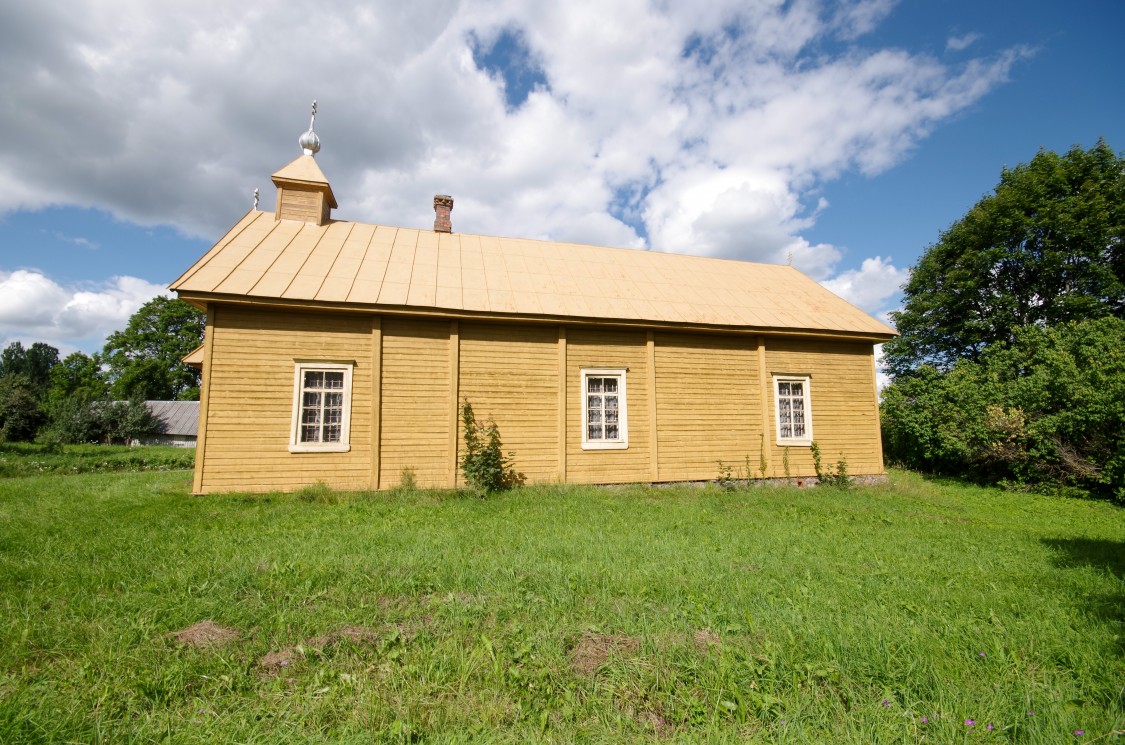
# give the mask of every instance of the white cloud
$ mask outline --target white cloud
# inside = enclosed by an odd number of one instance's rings
[[[87,238],[80,236],[72,236],[56,231],[53,234],[56,239],[92,251],[99,249],[101,244]]]
[[[865,259],[858,270],[848,270],[831,279],[820,284],[851,303],[871,314],[876,314],[885,309],[886,301],[901,294],[901,288],[909,278],[910,269],[901,269],[894,267],[889,258],[875,257]]]
[[[893,382],[893,378],[882,370],[883,362],[883,344],[878,344],[874,346],[874,352],[876,371],[876,382],[877,388],[880,392]]]
[[[846,39],[855,39],[874,30],[896,6],[899,0],[862,0],[853,4],[844,4],[837,10],[836,23],[841,28],[841,36]]]
[[[453,193],[456,230],[643,247],[665,250],[793,263],[819,279],[833,275],[843,253],[829,243],[811,245],[800,235],[816,218],[800,207],[819,185],[852,170],[874,175],[898,163],[935,127],[1004,82],[1023,50],[1004,50],[954,66],[909,51],[862,45],[896,5],[894,0],[841,0],[835,3],[722,0],[696,5],[639,1],[531,4],[510,0],[446,0],[435,3],[333,1],[300,23],[281,0],[239,4],[208,0],[187,4],[46,1],[5,7],[0,25],[0,65],[5,71],[6,101],[0,112],[0,212],[59,204],[97,207],[140,224],[171,224],[195,236],[218,237],[246,210],[255,186],[270,204],[269,175],[295,155],[310,99],[320,102],[321,163],[341,204],[339,217],[415,226],[432,223],[431,195]],[[476,68],[469,39],[492,40],[501,28],[517,29],[548,82],[514,110],[504,105],[503,81]],[[623,192],[638,195],[625,221],[612,206]]]
[[[980,33],[971,32],[960,36],[950,37],[947,41],[947,50],[954,51],[963,51],[981,39]]]
[[[51,343],[56,346],[70,348],[74,345],[93,352],[110,332],[124,328],[130,316],[146,302],[156,296],[167,293],[166,288],[134,277],[120,276],[95,286],[63,287],[42,273],[34,270],[18,270],[10,272],[0,271],[0,325],[8,339],[31,339]]]

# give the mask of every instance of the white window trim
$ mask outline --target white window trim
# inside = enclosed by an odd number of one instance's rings
[[[813,428],[811,394],[811,376],[804,374],[773,374],[773,383],[774,411],[776,444],[780,446],[811,446],[813,439]],[[780,408],[779,403],[780,399],[779,386],[781,382],[794,382],[803,383],[804,391],[804,405],[805,435],[801,437],[791,437],[783,438],[781,432]]]
[[[582,444],[582,450],[622,450],[628,448],[628,427],[626,385],[627,368],[583,368],[581,372]],[[619,413],[618,418],[619,438],[615,440],[596,440],[591,442],[588,438],[587,381],[588,377],[619,377],[618,403]]]
[[[350,452],[350,417],[352,400],[352,373],[355,362],[347,362],[312,360],[294,360],[294,388],[290,443],[288,450],[293,453],[320,452]],[[325,443],[307,443],[299,441],[300,414],[303,373],[311,370],[344,371],[343,404],[341,427],[341,441]]]

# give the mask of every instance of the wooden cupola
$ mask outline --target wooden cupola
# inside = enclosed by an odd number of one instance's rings
[[[338,206],[330,185],[314,158],[320,147],[320,141],[314,130],[316,104],[314,100],[312,107],[312,116],[309,129],[298,138],[303,154],[271,176],[278,190],[275,220],[297,220],[318,225],[322,225],[329,221],[332,209]]]

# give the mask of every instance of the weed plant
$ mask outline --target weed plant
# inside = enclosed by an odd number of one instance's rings
[[[0,480],[0,742],[542,742],[983,743],[1111,742],[1125,726],[1125,655],[1120,613],[1125,602],[1125,510],[1108,504],[1002,492],[893,472],[889,485],[828,492],[764,486],[749,491],[539,486],[504,492],[482,501],[454,491],[346,493],[315,487],[297,494],[191,496],[186,472],[25,477]]]
[[[835,467],[823,465],[822,453],[818,443],[814,440],[811,444],[810,449],[818,484],[832,488],[845,489],[850,488],[851,482],[848,476],[846,458],[842,454]]]

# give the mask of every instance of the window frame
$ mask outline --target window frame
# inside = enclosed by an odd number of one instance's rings
[[[355,363],[351,361],[294,360],[294,390],[290,437],[288,450],[292,453],[327,452],[350,452],[350,417],[352,405],[352,382]],[[337,372],[342,371],[344,375],[343,386],[343,402],[341,418],[341,438],[339,442],[301,442],[299,438],[300,432],[304,373],[310,371]]]
[[[775,431],[776,445],[781,446],[811,446],[813,439],[813,426],[811,392],[811,374],[791,374],[773,373],[773,388]],[[780,383],[799,383],[803,384],[804,393],[803,398],[803,409],[805,428],[805,435],[798,437],[793,436],[787,437],[782,437],[781,408],[780,404],[781,398]]]
[[[618,368],[582,368],[580,380],[581,409],[582,413],[581,438],[581,446],[583,450],[621,450],[628,449],[628,425],[626,388],[628,367]],[[587,380],[592,377],[614,377],[618,379],[618,422],[619,438],[612,440],[590,440],[588,425],[589,412]]]

